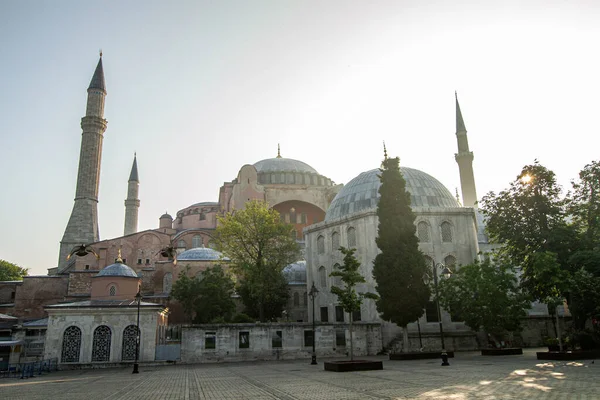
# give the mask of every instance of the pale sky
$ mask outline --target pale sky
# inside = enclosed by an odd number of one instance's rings
[[[88,86],[102,48],[107,91],[105,117],[109,122],[104,138],[99,198],[99,223],[101,240],[123,235],[124,203],[133,155],[137,151],[140,182],[139,231],[158,227],[158,217],[166,211],[173,215],[180,209],[200,201],[217,201],[220,185],[235,178],[241,166],[276,156],[278,142],[283,156],[304,161],[337,183],[346,183],[361,172],[380,166],[383,139],[391,156],[399,156],[402,165],[422,170],[438,178],[452,193],[461,185],[454,156],[456,149],[454,94],[457,90],[473,153],[478,196],[506,188],[524,166],[536,159],[556,173],[565,190],[585,164],[600,158],[600,1],[584,1],[310,1],[28,1],[0,1],[0,183],[0,257],[30,269],[30,274],[42,274],[57,264],[59,245],[73,205],[81,137],[80,119],[84,116]]]

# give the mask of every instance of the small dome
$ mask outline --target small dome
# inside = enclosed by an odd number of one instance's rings
[[[325,219],[327,221],[342,217],[356,212],[376,209],[379,196],[378,190],[381,184],[379,179],[380,169],[374,169],[362,173],[348,182],[336,196],[327,211]],[[411,207],[436,207],[449,208],[460,207],[457,201],[443,184],[428,174],[419,170],[401,166],[401,171],[406,182],[406,189],[411,195]]]
[[[162,215],[161,216],[159,219],[168,219],[172,220],[173,218],[170,214],[166,213]]]
[[[306,266],[306,261],[302,260],[288,265],[283,269],[283,273],[287,280],[288,284],[306,284],[307,279]]]
[[[120,262],[115,263],[110,265],[101,270],[95,277],[108,276],[126,277],[139,278],[137,274],[133,269],[126,265]]]
[[[258,173],[279,172],[290,172],[311,173],[318,174],[316,170],[304,162],[292,159],[284,158],[271,158],[269,159],[262,160],[254,164],[254,166]]]
[[[229,261],[230,259],[223,256],[223,254],[217,251],[210,248],[200,247],[187,250],[178,255],[177,258],[178,261],[209,261],[220,260]]]

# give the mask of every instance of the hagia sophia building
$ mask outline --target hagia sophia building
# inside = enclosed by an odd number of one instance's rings
[[[228,262],[227,258],[211,247],[211,234],[217,226],[217,216],[243,207],[248,200],[264,200],[281,215],[282,220],[293,225],[305,258],[284,269],[290,288],[290,298],[285,317],[292,321],[309,321],[313,315],[307,299],[307,291],[314,283],[320,293],[316,300],[315,319],[321,322],[343,322],[348,320],[329,288],[337,282],[328,275],[343,259],[338,249],[340,245],[357,249],[356,254],[367,282],[357,289],[374,291],[375,283],[371,274],[372,262],[378,251],[375,241],[377,235],[378,167],[360,174],[344,185],[337,184],[302,161],[282,157],[278,148],[276,157],[258,161],[252,165],[243,165],[235,178],[220,187],[217,202],[198,202],[178,211],[172,216],[166,213],[158,218],[158,228],[138,232],[139,180],[137,160],[135,156],[128,182],[123,236],[101,240],[99,236],[97,211],[103,135],[107,127],[104,112],[106,88],[101,57],[89,85],[86,113],[81,122],[82,138],[74,206],[61,241],[57,267],[50,269],[47,276],[26,277],[23,282],[0,285],[0,312],[28,319],[45,318],[50,304],[88,302],[93,293],[105,291],[104,298],[125,296],[117,279],[136,277],[141,281],[141,294],[144,302],[166,306],[170,308],[169,325],[185,323],[182,310],[168,295],[181,270],[196,276],[217,263]],[[490,248],[484,229],[482,217],[476,207],[477,198],[473,167],[473,154],[469,148],[466,130],[459,105],[456,99],[456,133],[458,150],[455,156],[461,179],[462,202],[435,178],[422,171],[406,167],[401,168],[411,200],[421,250],[433,265],[439,263],[449,266],[472,262],[480,252]],[[398,328],[380,320],[374,302],[367,299],[354,320],[381,323],[384,345],[398,336]],[[425,333],[436,334],[438,315],[429,305],[418,326]],[[450,314],[441,312],[445,330],[466,334],[470,330],[460,321],[452,321]],[[90,245],[96,254],[66,258],[73,248],[83,244]],[[170,245],[177,249],[177,263],[160,255],[160,250]],[[13,288],[9,300],[7,292],[9,286]],[[408,329],[417,329],[414,323]]]

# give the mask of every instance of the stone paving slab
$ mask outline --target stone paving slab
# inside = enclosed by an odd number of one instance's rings
[[[500,399],[600,399],[600,361],[592,364],[591,360],[576,362],[550,361],[537,361],[533,348],[518,356],[483,357],[477,353],[457,353],[449,367],[440,367],[440,360],[416,360],[390,361],[383,357],[370,357],[384,362],[384,370],[340,373],[324,371],[321,359],[316,367],[307,360],[163,366],[158,367],[140,366],[140,374],[132,375],[130,369],[103,369],[72,371],[59,371],[28,379],[0,379],[0,399],[30,400],[45,399],[107,399],[116,400],[155,399],[210,400],[241,399],[325,400],[344,399]]]

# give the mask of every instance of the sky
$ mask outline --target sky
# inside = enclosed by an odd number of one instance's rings
[[[123,235],[124,203],[133,155],[137,151],[140,186],[139,230],[158,228],[158,218],[201,201],[217,201],[220,185],[235,178],[241,166],[276,156],[279,142],[282,156],[303,161],[337,183],[345,183],[363,171],[380,167],[384,140],[390,155],[400,157],[401,164],[430,173],[454,193],[460,186],[456,153],[454,93],[456,89],[473,153],[478,197],[505,189],[523,167],[536,159],[555,172],[565,191],[586,163],[599,159],[600,109],[600,1],[400,1],[273,0],[269,1],[106,1],[102,2],[7,0],[0,2],[0,257],[42,275],[57,265],[59,245],[73,206],[81,138],[80,120],[85,114],[87,90],[102,48],[107,92],[105,111],[108,127],[104,135],[98,209],[101,240]]]

